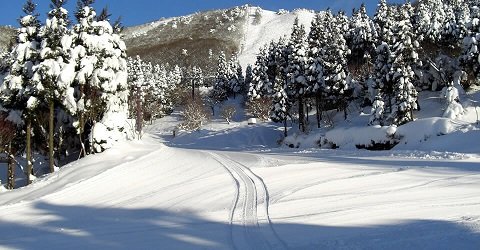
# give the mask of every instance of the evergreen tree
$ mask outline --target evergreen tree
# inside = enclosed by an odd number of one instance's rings
[[[98,89],[93,88],[92,80],[92,76],[97,64],[101,64],[100,52],[96,47],[91,46],[92,42],[99,39],[96,33],[95,24],[96,12],[91,6],[95,0],[79,0],[77,3],[77,9],[75,15],[78,23],[73,28],[73,54],[72,59],[76,61],[76,73],[75,82],[77,94],[77,112],[76,116],[77,120],[73,125],[76,127],[82,149],[82,153],[84,156],[87,152],[84,139],[85,129],[86,122],[93,123],[97,112],[93,109],[97,106],[92,104],[98,103],[94,98]]]
[[[32,148],[32,124],[37,110],[38,98],[37,99],[38,91],[31,80],[33,76],[33,68],[38,64],[39,56],[39,45],[40,47],[39,34],[40,24],[36,10],[36,5],[32,0],[28,0],[23,8],[25,15],[19,19],[20,28],[17,30],[16,45],[13,49],[12,54],[13,62],[10,62],[9,71],[3,82],[0,95],[2,106],[12,112],[17,112],[19,117],[21,116],[22,120],[17,121],[17,126],[25,125],[24,129],[26,134],[25,151],[26,153],[27,165],[25,172],[29,184],[33,173]]]
[[[113,143],[125,137],[125,133],[127,126],[126,122],[128,114],[128,93],[127,76],[126,47],[119,33],[115,33],[112,26],[108,20],[102,20],[97,17],[97,21],[93,23],[95,34],[97,37],[96,43],[91,44],[92,49],[98,54],[98,60],[92,75],[91,85],[95,92],[98,114],[98,118],[92,120],[92,130],[90,134],[90,143],[96,152],[100,152],[111,147]],[[108,131],[100,136],[98,132],[104,130]]]
[[[348,74],[347,67],[347,56],[349,55],[350,51],[347,46],[346,41],[341,32],[341,27],[335,17],[328,27],[329,36],[327,36],[327,44],[323,51],[322,57],[323,75],[325,82],[325,98],[331,103],[338,107],[339,110],[343,110],[345,115],[345,120],[347,115],[346,110],[351,93],[347,79]]]
[[[354,13],[351,19],[351,53],[350,57],[357,62],[355,64],[362,64],[370,61],[375,51],[375,46],[377,38],[377,35],[374,23],[373,22],[368,15],[366,9],[365,4],[362,4],[359,10]]]
[[[267,73],[268,67],[266,48],[262,48],[258,56],[253,69],[253,77],[251,82],[249,88],[247,96],[250,101],[256,99],[267,96],[267,86],[270,86],[271,84]]]
[[[418,31],[420,35],[420,39],[429,41],[435,43],[441,40],[446,17],[445,12],[445,7],[442,0],[425,0],[418,3],[417,9],[416,22],[418,26]]]
[[[413,70],[418,60],[417,48],[419,47],[414,31],[409,10],[411,7],[408,2],[399,9],[399,18],[395,30],[395,43],[392,50],[392,67],[390,75],[391,78],[394,83],[395,103],[392,115],[393,123],[398,125],[413,121],[413,111],[418,109],[417,100],[417,92],[413,83],[415,80],[415,74]]]
[[[243,73],[243,70],[240,64],[238,64],[236,68],[236,73],[232,79],[231,82],[233,81],[232,85],[231,83],[233,94],[234,92],[234,99],[236,95],[237,94],[244,94],[246,88],[245,85],[245,77]]]
[[[296,18],[292,29],[292,33],[288,45],[288,60],[286,69],[287,73],[288,95],[293,97],[297,100],[299,120],[299,128],[302,132],[306,131],[304,103],[308,88],[305,72],[307,60],[306,55],[306,46],[305,29],[303,25],[299,25],[298,17]]]
[[[307,38],[308,45],[307,60],[306,77],[308,84],[309,92],[316,96],[315,97],[317,123],[317,127],[320,128],[320,124],[322,108],[320,107],[321,103],[321,98],[324,92],[324,88],[323,65],[322,67],[323,60],[322,56],[326,47],[327,37],[330,35],[327,31],[328,24],[331,20],[331,13],[327,12],[326,14],[321,13],[317,13],[312,22],[310,31]]]
[[[272,102],[272,109],[270,115],[271,120],[275,122],[282,122],[284,125],[284,136],[287,137],[287,119],[288,119],[291,106],[291,102],[288,96],[286,91],[287,87],[286,82],[282,81],[277,81],[274,85],[273,89]],[[278,74],[282,74],[282,72],[278,70]]]
[[[48,17],[44,26],[40,32],[41,39],[40,62],[34,69],[33,81],[39,91],[42,101],[48,106],[49,112],[48,138],[49,158],[49,164],[50,172],[54,171],[55,164],[54,159],[54,127],[55,109],[56,103],[61,103],[71,113],[76,112],[76,104],[73,95],[73,89],[71,85],[73,81],[75,69],[75,62],[70,61],[70,53],[72,42],[72,38],[67,27],[69,22],[68,17],[68,11],[63,8],[65,0],[51,0],[50,6],[52,10],[48,13]]]
[[[228,97],[230,87],[229,86],[230,81],[229,76],[229,74],[230,68],[225,55],[223,51],[221,51],[219,56],[218,59],[217,69],[215,77],[215,82],[212,91],[211,95],[213,100],[215,100],[215,103],[219,103],[227,99]]]

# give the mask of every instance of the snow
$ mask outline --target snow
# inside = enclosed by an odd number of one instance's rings
[[[261,47],[273,41],[278,41],[281,37],[290,36],[295,18],[299,17],[299,24],[305,26],[307,30],[307,34],[310,28],[312,20],[315,14],[311,10],[300,9],[279,15],[275,12],[262,9],[258,7],[248,7],[247,11],[249,18],[246,19],[246,23],[243,31],[245,35],[240,47],[241,49],[238,58],[241,66],[245,69],[249,63],[251,65],[255,64],[256,57]],[[258,8],[261,14],[261,19],[260,23],[256,24],[253,19]]]
[[[309,249],[478,249],[480,242],[480,134],[477,111],[478,91],[459,98],[459,92],[451,91],[440,97],[435,93],[424,91],[418,95],[422,111],[415,112],[415,120],[401,126],[368,126],[369,115],[351,106],[348,120],[339,119],[342,113],[327,112],[328,126],[300,135],[294,134],[282,142],[294,148],[281,146],[283,130],[282,125],[269,122],[250,124],[244,115],[236,115],[230,123],[216,117],[198,131],[188,133],[175,130],[180,122],[178,113],[161,119],[146,128],[142,140],[120,141],[128,130],[124,92],[108,96],[106,113],[102,121],[93,125],[91,137],[98,152],[108,149],[104,153],[91,155],[55,170],[52,174],[34,179],[33,184],[13,191],[5,190],[0,184],[0,249]],[[278,27],[290,27],[296,15],[307,27],[314,13],[304,10],[280,14],[262,10],[261,24],[253,25],[250,20],[246,27],[251,33],[244,42],[244,49],[239,57],[243,66],[254,61],[259,46],[291,32]],[[59,76],[59,81],[71,96],[70,85],[75,76],[81,82],[94,73],[99,85],[111,90],[115,86],[125,87],[127,75],[116,71],[126,68],[124,60],[107,57],[106,66],[94,72],[93,60],[80,56],[86,52],[78,47],[77,56],[81,57],[84,70],[76,76],[53,60],[46,60],[43,67],[52,76]],[[359,145],[392,141],[399,143],[390,151],[373,152],[355,149]],[[110,56],[117,56],[124,48],[124,43],[106,44],[100,39],[91,39],[90,45],[97,48],[106,47]],[[446,110],[439,109],[445,98],[450,105],[460,104],[464,111],[441,117]],[[318,148],[325,141],[335,144],[339,150]],[[98,23],[107,32],[112,32],[106,24]],[[71,99],[65,99],[71,106],[78,105]],[[29,99],[28,106],[35,105],[35,99]],[[83,110],[83,100],[78,107]],[[249,14],[257,10],[251,7]]]
[[[102,154],[92,155],[61,168],[52,174],[36,179],[32,185],[12,191],[0,189],[0,248],[11,249],[77,249],[92,248],[111,249],[152,248],[173,249],[446,249],[477,249],[480,244],[480,149],[478,145],[480,130],[471,120],[475,109],[467,107],[465,113],[454,120],[440,117],[431,117],[435,109],[433,95],[424,94],[420,97],[422,109],[417,120],[399,127],[363,126],[338,126],[327,131],[326,136],[345,145],[336,150],[317,148],[312,138],[324,136],[321,130],[303,138],[298,136],[303,143],[300,149],[292,149],[278,146],[277,141],[281,138],[282,128],[272,123],[259,123],[249,126],[246,117],[236,115],[230,125],[220,119],[215,119],[196,132],[171,134],[179,122],[177,113],[155,122],[147,128],[142,140],[118,143]],[[392,151],[373,152],[355,149],[351,146],[360,142],[369,143],[368,139],[384,139],[393,135],[401,141]],[[106,135],[107,127],[98,122],[93,131],[97,139]],[[364,114],[350,120],[352,124],[368,123],[368,115]],[[466,97],[477,98],[477,93]]]

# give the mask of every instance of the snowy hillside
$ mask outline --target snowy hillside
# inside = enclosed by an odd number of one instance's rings
[[[243,6],[225,10],[220,10],[197,13],[187,16],[164,19],[146,24],[125,28],[124,34],[130,56],[140,55],[144,59],[157,63],[184,64],[183,59],[179,58],[182,49],[188,49],[192,61],[206,60],[208,50],[212,49],[215,54],[222,50],[229,56],[235,52],[239,52],[239,61],[243,68],[248,64],[254,64],[258,52],[261,47],[273,40],[277,40],[281,37],[290,35],[294,20],[297,16],[301,23],[308,29],[314,15],[313,11],[301,9],[290,12],[264,10],[258,7]]]
[[[306,28],[308,30],[315,14],[312,10],[299,9],[292,12],[275,12],[255,7],[248,7],[249,18],[245,25],[244,32],[244,39],[242,42],[239,57],[240,64],[244,69],[249,64],[253,65],[256,59],[256,57],[261,47],[273,41],[277,41],[280,37],[289,37],[292,31],[292,28],[295,18],[299,17],[300,24],[303,24]],[[255,20],[255,15],[257,12],[261,14],[260,22],[256,23]]]

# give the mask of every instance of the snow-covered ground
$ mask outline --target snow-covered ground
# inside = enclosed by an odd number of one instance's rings
[[[477,149],[479,137],[471,112],[467,111],[463,120],[451,121],[468,123],[471,129],[457,128],[448,135],[434,135],[421,143],[403,143],[402,148],[389,151],[373,152],[346,148],[334,150],[307,148],[292,149],[277,146],[282,130],[273,124],[247,125],[239,115],[231,125],[217,119],[200,131],[187,134],[181,133],[174,139],[171,131],[178,122],[175,115],[160,120],[149,127],[142,141],[122,143],[102,154],[93,155],[62,168],[56,173],[36,180],[33,185],[12,191],[0,191],[0,249],[301,249],[480,249],[480,151],[465,151],[459,139]],[[423,96],[424,116],[433,112],[428,112],[428,102],[435,101],[433,97]],[[430,131],[423,120],[410,124]],[[436,140],[442,140],[441,151],[434,150]],[[360,116],[350,119],[350,123],[364,119]]]

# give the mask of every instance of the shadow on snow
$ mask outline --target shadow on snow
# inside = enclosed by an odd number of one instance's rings
[[[0,218],[0,247],[20,249],[180,249],[232,249],[229,239],[230,225],[201,218],[189,212],[172,212],[150,209],[99,208],[84,206],[64,206],[40,202],[35,204],[35,211],[40,211],[38,217],[40,224],[26,225],[20,221],[13,223]],[[274,228],[291,249],[433,249],[477,249],[480,245],[480,233],[470,229],[465,225],[443,221],[418,220],[401,222],[395,224],[358,227],[342,227],[295,224],[274,224]],[[233,232],[241,232],[242,228]]]

